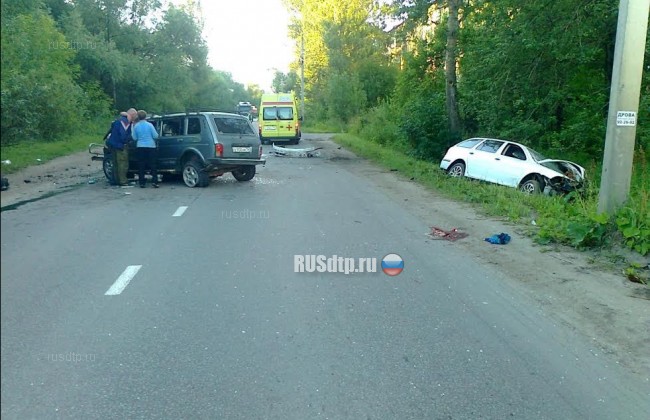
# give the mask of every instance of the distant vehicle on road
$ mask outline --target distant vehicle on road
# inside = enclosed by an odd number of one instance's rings
[[[247,117],[250,121],[253,121],[253,110],[254,106],[249,102],[239,102],[237,106],[237,114]]]

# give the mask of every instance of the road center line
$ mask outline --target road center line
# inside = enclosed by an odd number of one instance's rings
[[[119,295],[126,287],[134,276],[135,276],[142,266],[143,265],[136,265],[132,266],[128,266],[120,276],[114,283],[106,292],[105,295]]]
[[[173,217],[179,217],[187,210],[188,206],[180,206],[173,215]]]

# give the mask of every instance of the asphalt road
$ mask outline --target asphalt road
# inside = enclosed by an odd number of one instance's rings
[[[161,189],[122,189],[105,186],[103,181],[2,212],[1,355],[2,419],[98,418],[315,419],[650,419],[650,383],[627,372],[566,327],[545,317],[493,266],[474,261],[444,241],[424,242],[429,226],[399,202],[351,169],[360,163],[342,160],[271,157],[252,182],[238,183],[228,174],[204,189],[189,189],[180,183],[163,183]],[[378,273],[294,273],[294,254],[377,258]],[[390,252],[402,256],[405,270],[394,278],[381,273],[381,258]]]

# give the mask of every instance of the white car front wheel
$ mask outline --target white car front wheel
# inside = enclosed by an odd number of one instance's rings
[[[465,171],[465,167],[464,163],[460,162],[457,162],[450,166],[447,171],[450,177],[460,177],[464,176]]]
[[[540,194],[542,191],[540,183],[535,179],[530,179],[526,181],[520,186],[520,190],[525,193],[530,194]]]

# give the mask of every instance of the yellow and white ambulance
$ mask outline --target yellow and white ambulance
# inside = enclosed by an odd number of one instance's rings
[[[298,144],[301,138],[301,124],[302,118],[298,114],[298,108],[296,99],[294,93],[277,93],[273,94],[263,94],[262,97],[258,115],[258,127],[260,139],[263,144],[275,143],[285,141],[291,144]]]

